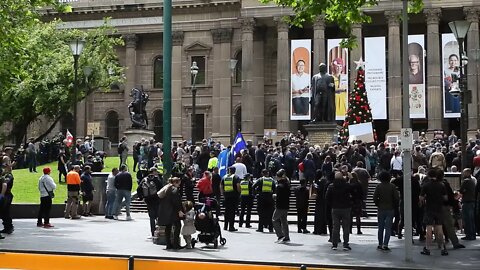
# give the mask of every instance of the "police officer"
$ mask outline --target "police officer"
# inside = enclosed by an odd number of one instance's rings
[[[12,154],[13,149],[10,147],[6,147],[4,151],[6,153],[2,158],[2,174],[3,180],[1,184],[0,197],[0,215],[2,219],[4,228],[0,233],[11,234],[14,230],[14,228],[10,212],[13,199],[12,189],[14,182],[14,178],[12,172],[15,162],[12,162],[10,158]]]
[[[235,214],[237,210],[240,192],[241,191],[240,180],[235,174],[235,167],[229,167],[227,176],[226,174],[222,181],[222,186],[224,199],[225,213],[225,217],[224,230],[228,230],[232,232],[239,230],[234,228],[235,218]]]
[[[257,210],[259,217],[259,224],[257,232],[263,232],[264,227],[268,227],[269,231],[273,233],[273,228],[272,219],[274,208],[274,201],[272,196],[275,190],[275,183],[273,178],[269,177],[269,171],[263,168],[262,173],[262,177],[257,180],[253,185],[253,189],[257,192]]]
[[[246,220],[245,218],[246,228],[251,228],[250,222],[251,218],[251,211],[253,204],[253,194],[252,190],[253,182],[251,175],[252,174],[246,174],[244,180],[243,179],[240,183],[241,189],[241,194],[240,198],[241,202],[241,207],[239,221],[239,225],[241,228],[244,222],[244,216],[246,213]]]

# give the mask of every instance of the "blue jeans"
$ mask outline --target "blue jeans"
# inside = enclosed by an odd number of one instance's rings
[[[464,224],[465,232],[466,237],[470,239],[474,239],[476,238],[475,219],[475,203],[473,202],[464,202],[462,205],[462,212]]]
[[[114,211],[115,208],[114,207],[116,196],[116,190],[111,190],[106,192],[106,199],[105,212],[105,216],[112,216],[115,214]]]
[[[378,240],[379,246],[388,246],[389,240],[391,235],[391,231],[394,214],[394,210],[380,210],[379,208],[378,213]]]
[[[117,190],[116,193],[116,197],[114,207],[114,213],[115,215],[120,212],[120,210],[122,203],[123,199],[125,199],[126,213],[127,216],[130,216],[130,211],[131,195],[131,191],[129,190]]]

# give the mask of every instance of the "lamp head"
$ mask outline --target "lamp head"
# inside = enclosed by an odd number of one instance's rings
[[[235,70],[238,60],[234,59],[230,59],[230,68],[233,72]]]
[[[195,76],[199,73],[198,72],[199,69],[196,62],[195,60],[192,64],[191,69],[191,73],[194,77]]]
[[[458,20],[460,21],[453,21],[449,23],[448,24],[452,32],[455,36],[458,42],[463,42],[467,34],[471,24],[469,21]]]
[[[459,90],[458,84],[454,83],[456,84],[452,84],[452,87],[450,91],[448,92],[454,97],[459,97],[461,93],[460,88]]]
[[[73,56],[80,56],[83,50],[85,43],[86,42],[82,39],[73,39],[69,44]]]

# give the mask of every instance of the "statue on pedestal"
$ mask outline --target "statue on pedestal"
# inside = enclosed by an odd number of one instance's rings
[[[131,91],[130,96],[133,97],[133,101],[128,106],[130,116],[132,123],[132,128],[137,129],[146,129],[148,125],[148,119],[147,114],[145,109],[147,103],[149,99],[149,95],[144,92],[143,88],[139,89],[134,87]]]
[[[311,84],[312,86],[312,97],[310,103],[312,104],[313,108],[312,122],[328,122],[330,123],[335,121],[335,87],[334,78],[327,73],[327,67],[323,62],[319,66],[319,73],[313,76]]]

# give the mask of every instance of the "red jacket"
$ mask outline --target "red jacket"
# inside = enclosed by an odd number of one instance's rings
[[[200,179],[197,183],[197,187],[200,193],[204,194],[205,195],[209,195],[213,194],[212,183],[211,179],[209,178],[204,174],[204,177]]]

